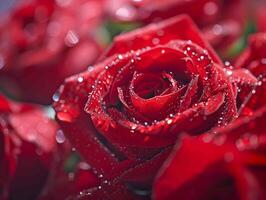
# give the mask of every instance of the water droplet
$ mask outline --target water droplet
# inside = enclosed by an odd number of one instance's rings
[[[172,123],[174,121],[171,119],[166,119],[166,122],[168,125]]]
[[[74,46],[75,45],[79,42],[79,38],[76,32],[72,30],[69,30],[65,38],[65,44],[70,47]]]
[[[56,141],[60,144],[65,142],[65,138],[66,139],[64,134],[62,130],[58,130],[56,133]]]
[[[84,79],[82,78],[84,77],[78,77],[78,82],[81,83],[82,83]]]
[[[58,102],[60,98],[60,93],[57,91],[53,96],[53,98],[52,96],[53,101]]]
[[[226,62],[224,63],[226,67],[230,66],[232,64],[228,61],[224,61]]]
[[[94,70],[94,67],[92,66],[90,66],[86,69],[90,72]]]
[[[234,73],[230,70],[226,70],[226,74],[229,76],[230,76]]]
[[[122,60],[123,58],[123,57],[120,53],[118,56],[118,59]]]

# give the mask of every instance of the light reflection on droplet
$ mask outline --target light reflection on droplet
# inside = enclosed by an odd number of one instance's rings
[[[58,130],[56,134],[56,139],[57,143],[59,143],[60,144],[65,142],[65,138],[66,139],[64,134],[62,130]]]
[[[82,78],[84,77],[78,77],[78,82],[81,83],[82,83],[84,79]]]
[[[77,33],[72,30],[69,30],[65,38],[65,44],[70,47],[75,45],[79,42],[79,38],[77,34]]]

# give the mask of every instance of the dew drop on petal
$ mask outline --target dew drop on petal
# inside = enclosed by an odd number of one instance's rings
[[[65,38],[65,44],[70,47],[74,46],[75,45],[79,42],[79,37],[75,31],[71,30],[69,30]]]
[[[234,73],[230,70],[226,70],[226,74],[229,76],[230,76]]]
[[[61,93],[57,92],[55,94],[54,92],[53,98],[52,96],[53,101],[58,102],[60,98],[60,94]]]
[[[94,67],[92,66],[88,66],[87,70],[90,72],[94,70]]]
[[[66,139],[64,134],[62,130],[58,130],[56,133],[56,139],[57,143],[59,143],[60,144],[65,142],[65,138]]]
[[[118,59],[122,60],[123,58],[123,57],[120,53],[118,56]]]
[[[78,77],[78,82],[81,83],[82,83],[84,79],[82,78],[84,77]]]
[[[168,125],[172,123],[174,121],[171,119],[166,119],[166,122]]]

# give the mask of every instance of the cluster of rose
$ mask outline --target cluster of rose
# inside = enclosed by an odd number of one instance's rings
[[[266,16],[266,0],[248,1],[244,0],[83,0],[20,0],[7,11],[1,13],[0,28],[0,200],[174,200],[266,200]]]

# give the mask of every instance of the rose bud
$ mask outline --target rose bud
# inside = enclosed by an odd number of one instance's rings
[[[88,65],[95,61],[101,50],[100,46],[93,35],[93,31],[97,28],[102,18],[102,10],[101,8],[102,2],[98,0],[92,0],[88,1],[84,0],[66,1],[42,0],[32,0],[34,1],[21,2],[14,8],[10,12],[9,16],[0,25],[0,84],[4,91],[18,99],[45,104],[51,103],[53,94],[65,78],[73,74],[78,73],[86,69]],[[88,13],[88,8],[94,11]]]
[[[251,116],[242,117],[232,123],[226,127],[221,127],[214,129],[208,133],[202,135],[198,138],[184,136],[180,142],[178,142],[175,148],[159,172],[154,184],[153,193],[153,200],[183,199],[190,200],[209,200],[213,199],[226,200],[242,200],[246,199],[255,200],[262,200],[266,198],[266,184],[265,180],[266,176],[266,142],[265,144],[266,132],[265,124],[266,116],[266,107],[263,107]]]

